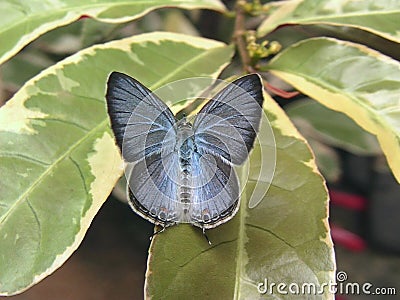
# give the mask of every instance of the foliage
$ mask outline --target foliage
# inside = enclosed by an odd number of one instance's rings
[[[259,72],[265,80],[265,86],[283,96],[292,95],[273,86],[278,77],[321,104],[298,106],[289,110],[289,116],[307,123],[314,133],[337,146],[364,153],[380,153],[376,138],[396,178],[400,181],[400,125],[399,121],[400,67],[393,46],[398,49],[400,6],[396,1],[375,1],[293,0],[267,3],[238,1],[230,11],[218,0],[139,1],[92,1],[88,4],[70,0],[17,2],[6,0],[1,3],[0,55],[3,99],[17,91],[0,109],[0,220],[0,295],[12,295],[22,292],[55,271],[78,247],[93,219],[122,173],[122,161],[111,132],[104,99],[107,76],[113,71],[124,72],[136,78],[152,90],[177,80],[196,76],[220,77],[237,76],[243,72]],[[273,132],[259,132],[259,140],[248,161],[238,174],[249,173],[238,214],[229,222],[209,231],[213,246],[208,246],[200,232],[188,225],[175,226],[156,236],[150,246],[145,290],[146,296],[158,298],[200,297],[215,298],[255,298],[260,296],[257,288],[267,277],[270,282],[322,284],[334,280],[335,263],[328,223],[328,198],[324,180],[318,171],[310,148],[285,113],[269,95],[265,94],[264,108]],[[217,10],[222,30],[213,30],[214,39],[201,38],[203,11],[199,18],[199,9]],[[262,152],[277,158],[273,181],[259,174]],[[254,207],[248,203],[257,186],[270,187],[260,203]],[[291,294],[267,295],[261,297],[290,299]],[[225,32],[232,32],[233,42],[228,46]],[[326,289],[318,298],[334,298]],[[241,63],[241,70],[234,61],[235,48]],[[341,124],[325,122],[327,117]]]

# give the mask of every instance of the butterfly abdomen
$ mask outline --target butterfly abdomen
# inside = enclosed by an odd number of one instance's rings
[[[179,205],[181,208],[181,214],[180,221],[185,223],[190,221],[190,215],[192,203],[192,157],[194,149],[193,133],[192,129],[191,124],[184,120],[178,124],[178,130],[177,141],[179,157],[180,172],[179,193],[178,197]]]
[[[190,162],[185,161],[181,166],[180,186],[179,189],[179,200],[182,206],[183,213],[182,217],[186,219],[186,214],[187,216],[190,210],[192,194],[192,186]]]

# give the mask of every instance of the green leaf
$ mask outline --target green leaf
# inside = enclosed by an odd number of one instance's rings
[[[126,26],[130,26],[123,24],[118,24],[106,23],[98,21],[94,19],[86,19],[82,21],[82,26],[80,34],[81,44],[81,49],[87,47],[91,46],[97,43],[102,43],[110,41],[127,37],[128,36],[123,36],[119,30]],[[58,30],[54,30],[51,32],[55,32]],[[144,30],[139,32],[145,32]]]
[[[10,85],[16,90],[21,87],[24,83],[44,69],[55,63],[41,52],[35,49],[28,52],[23,52],[18,55],[13,59],[8,61],[0,66],[0,71],[2,75],[2,79],[3,83]]]
[[[326,0],[314,1],[316,0],[293,0],[283,2],[279,9],[275,11],[262,23],[258,29],[258,35],[263,36],[269,33],[280,25],[287,24],[326,24],[336,26],[348,26],[362,29],[383,37],[390,40],[400,42],[399,28],[400,10],[400,2],[389,0],[375,1],[371,0],[363,1],[348,1]]]
[[[339,181],[342,171],[340,158],[337,152],[333,148],[326,145],[312,138],[305,136],[315,156],[316,163],[321,173],[326,180],[331,183]]]
[[[149,298],[160,299],[184,299],[189,295],[194,299],[257,299],[264,297],[271,299],[292,299],[293,295],[273,294],[261,295],[256,287],[266,279],[271,283],[297,283],[300,287],[304,283],[312,283],[319,285],[333,279],[335,266],[332,243],[329,235],[328,218],[328,198],[323,179],[317,170],[311,153],[303,138],[297,132],[285,114],[269,96],[265,95],[265,111],[271,123],[277,146],[277,161],[276,170],[271,186],[261,202],[253,208],[249,208],[248,201],[259,178],[255,175],[260,167],[259,153],[262,148],[267,151],[274,144],[273,137],[261,128],[259,134],[260,144],[257,144],[250,157],[250,176],[241,199],[240,209],[235,217],[227,223],[206,232],[213,245],[208,245],[200,229],[184,224],[168,228],[153,239],[149,253],[145,292]],[[318,298],[331,299],[332,295],[326,293]]]
[[[345,113],[364,129],[376,136],[392,170],[396,178],[400,183],[400,112],[399,108],[400,88],[400,63],[380,53],[358,44],[327,38],[316,38],[306,40],[291,46],[271,60],[268,68],[272,73],[286,81],[305,94],[331,109]]]
[[[200,35],[194,24],[186,17],[182,11],[178,10],[174,10],[170,9],[166,14],[164,22],[164,25],[163,30],[171,32],[174,32],[188,34],[194,36],[198,36]]]
[[[155,9],[163,7],[175,7],[187,9],[211,9],[223,12],[225,8],[221,2],[217,0],[167,0],[163,1],[157,0],[152,1],[134,0],[93,0],[89,2],[69,0],[57,0],[44,1],[38,0],[22,1],[4,0],[0,2],[0,64],[14,55],[30,42],[46,32],[58,27],[69,24],[84,16],[90,17],[101,21],[113,23],[118,23],[131,21],[138,18]]]
[[[220,42],[177,34],[154,32],[85,49],[42,72],[24,85],[18,93],[0,109],[0,170],[2,177],[0,184],[0,295],[9,295],[21,292],[39,281],[57,269],[73,252],[79,245],[93,218],[107,197],[122,171],[122,162],[111,132],[105,106],[105,88],[108,75],[115,70],[127,73],[153,88],[168,82],[192,76],[217,76],[233,56],[233,48]]]
[[[342,148],[357,155],[377,155],[382,153],[377,140],[375,136],[364,130],[354,122],[351,118],[340,112],[329,109],[317,102],[310,99],[305,99],[286,106],[285,111],[291,119],[297,126],[302,134],[308,138],[309,137],[329,145]]]

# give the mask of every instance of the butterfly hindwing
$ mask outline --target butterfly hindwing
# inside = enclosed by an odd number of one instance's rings
[[[229,84],[215,96],[201,109],[194,122],[195,142],[200,153],[213,153],[234,164],[240,165],[247,157],[249,152],[253,145],[259,125],[260,124],[263,99],[262,90],[262,83],[260,77],[254,73],[240,78]]]
[[[192,223],[203,228],[212,228],[230,219],[235,213],[238,207],[239,195],[239,187],[237,178],[233,167],[225,162],[220,157],[209,154],[201,154],[194,152],[193,157],[193,168],[192,177],[193,181],[192,200],[193,200],[191,218]]]
[[[160,153],[146,157],[135,164],[130,174],[129,183],[129,200],[130,204],[134,210],[145,218],[156,224],[161,224],[166,225],[176,223],[180,215],[180,207],[177,200],[178,191],[178,187],[177,183],[179,179],[178,156],[176,152],[171,152],[165,155]]]

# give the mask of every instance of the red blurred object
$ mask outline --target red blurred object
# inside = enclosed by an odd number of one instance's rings
[[[335,242],[352,251],[358,252],[363,251],[367,247],[366,243],[362,238],[355,234],[345,229],[331,224],[331,232],[332,238]]]
[[[332,238],[334,242],[352,251],[359,252],[364,250],[367,246],[366,242],[359,236],[345,229],[335,225],[331,224],[331,232]],[[362,211],[366,210],[367,206],[367,199],[359,195],[344,192],[335,190],[330,190],[329,192],[331,204],[343,207],[352,210],[358,211]]]
[[[91,16],[87,15],[83,14],[85,15],[81,15],[79,18],[79,20],[89,18],[91,18]]]
[[[264,85],[267,90],[283,98],[288,99],[292,98],[300,94],[298,91],[292,92],[288,92],[273,86],[267,82],[265,81],[264,80]]]
[[[366,210],[367,204],[367,199],[359,195],[352,194],[334,190],[330,190],[332,191],[329,191],[330,199],[332,204],[344,207],[350,209],[359,211],[363,211]]]

